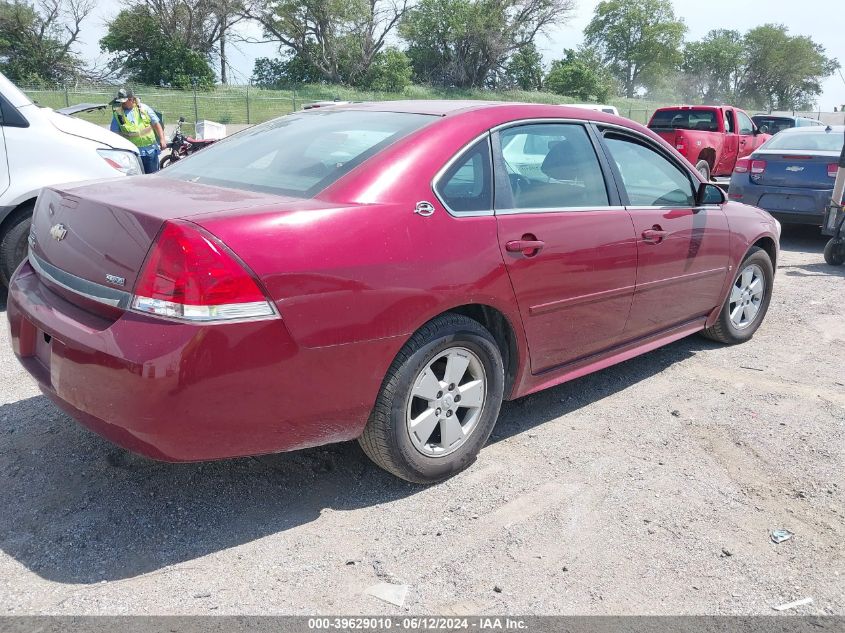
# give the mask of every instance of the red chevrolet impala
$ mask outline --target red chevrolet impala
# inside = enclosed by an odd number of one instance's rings
[[[471,464],[496,423],[501,403],[594,371],[700,331],[724,344],[747,341],[761,324],[770,302],[780,227],[765,211],[726,201],[720,189],[701,181],[695,169],[655,134],[630,120],[583,109],[541,105],[428,101],[346,105],[293,114],[250,128],[155,175],[49,188],[37,198],[28,257],[11,280],[8,311],[14,352],[50,398],[81,423],[122,446],[160,460],[190,461],[285,451],[357,438],[373,461],[406,480],[433,483]]]

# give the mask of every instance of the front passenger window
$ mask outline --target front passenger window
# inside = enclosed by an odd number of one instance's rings
[[[749,135],[753,134],[754,128],[753,124],[750,118],[741,112],[737,113],[739,124],[739,135]]]
[[[695,191],[690,177],[672,162],[656,151],[630,138],[620,135],[607,134],[604,141],[620,173],[631,206],[686,207],[695,207]]]

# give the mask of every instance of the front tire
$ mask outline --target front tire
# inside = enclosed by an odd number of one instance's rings
[[[828,241],[824,249],[824,258],[826,263],[832,266],[840,266],[845,264],[845,238],[835,238]]]
[[[29,204],[20,208],[11,216],[7,225],[7,229],[0,240],[0,284],[7,288],[14,272],[27,255],[28,251],[28,237],[33,209],[33,204]]]
[[[699,160],[696,165],[696,169],[702,177],[706,182],[710,182],[711,178],[711,170],[709,164],[706,160]]]
[[[735,344],[744,342],[750,339],[761,325],[769,306],[773,289],[774,269],[771,259],[766,251],[758,247],[752,247],[739,267],[728,297],[714,325],[703,331],[704,336],[716,341],[727,344]]]
[[[492,335],[476,321],[462,315],[446,314],[434,319],[418,330],[400,351],[388,371],[370,418],[359,442],[365,453],[379,466],[401,478],[414,483],[430,484],[444,480],[470,466],[488,439],[498,417],[504,390],[504,369],[501,353]]]

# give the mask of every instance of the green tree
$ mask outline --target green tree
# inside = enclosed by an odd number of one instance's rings
[[[9,1],[1,0],[0,5],[0,69],[10,80],[20,83],[33,83],[52,84],[76,79],[86,71],[85,66],[73,49],[78,40],[82,23],[95,6],[93,0],[41,0],[36,4],[15,0]]]
[[[402,92],[411,82],[412,71],[409,58],[404,52],[395,48],[388,48],[378,53],[367,74],[361,83],[361,87],[372,90],[387,92]]]
[[[648,86],[651,81],[663,74],[676,68],[682,61],[681,44],[686,28],[683,22],[676,18],[670,0],[606,0],[599,3],[592,19],[585,30],[586,43],[596,49],[623,87],[625,95],[630,98],[634,97],[639,88]]]
[[[226,84],[228,80],[227,39],[232,28],[243,19],[243,8],[241,0],[128,0],[128,8],[144,6],[159,23],[159,27],[169,40],[181,42],[187,48],[211,59],[213,57],[219,61],[219,71],[221,83]]]
[[[385,48],[386,40],[407,10],[408,0],[278,0],[269,3],[262,0],[251,0],[245,4],[245,15],[259,24],[269,40],[278,43],[280,50],[290,51],[320,73],[325,81],[358,85],[366,81],[372,65],[377,61],[379,53]]]
[[[508,61],[505,70],[505,77],[508,84],[518,87],[523,90],[541,90],[543,82],[543,72],[542,57],[534,42],[530,42],[515,52]]]
[[[826,56],[824,47],[812,41],[810,37],[789,35],[787,26],[768,24],[749,30],[744,39],[744,47],[747,66],[741,88],[742,98],[755,106],[776,109],[800,109],[812,107],[816,98],[822,92],[821,81],[832,74],[840,67],[838,61]]]
[[[148,85],[158,85],[185,88],[195,85],[201,88],[208,88],[214,85],[215,75],[209,63],[208,53],[193,51],[183,39],[168,35],[155,15],[145,6],[140,5],[133,8],[122,10],[109,24],[107,33],[100,41],[101,50],[112,54],[111,63],[113,69],[126,77],[131,81]]]
[[[566,20],[574,5],[573,0],[420,0],[408,13],[400,26],[400,34],[408,43],[407,53],[410,58],[416,80],[425,83],[462,87],[484,87],[491,77],[503,69],[511,56],[534,42],[537,35]]]
[[[687,43],[684,49],[684,58],[682,63],[684,96],[689,100],[735,102],[746,71],[744,45],[744,39],[741,33],[735,30],[718,29],[710,31],[701,41]]]
[[[577,51],[567,48],[564,52],[564,58],[553,62],[544,83],[546,89],[558,94],[574,98],[580,101],[597,102],[606,102],[613,92],[613,80],[597,60],[594,52],[589,49],[584,49]]]
[[[282,57],[273,59],[264,57],[256,59],[251,80],[256,86],[264,88],[279,88],[293,86],[305,83],[319,83],[325,80],[323,75],[316,69],[301,55],[289,51]]]

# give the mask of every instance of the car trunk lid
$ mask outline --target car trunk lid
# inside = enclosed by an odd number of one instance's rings
[[[30,253],[36,270],[54,290],[80,307],[109,316],[126,307],[121,302],[110,306],[108,301],[91,300],[91,296],[118,296],[131,293],[150,247],[165,222],[210,213],[269,208],[293,208],[312,201],[190,183],[162,177],[140,176],[44,189],[38,199],[30,235]]]
[[[834,152],[807,152],[788,150],[779,150],[775,151],[759,151],[754,153],[751,158],[750,170],[752,179],[755,184],[768,186],[815,189],[832,189],[835,180],[829,174],[828,166],[838,161],[839,154]],[[761,161],[765,161],[764,167]]]

